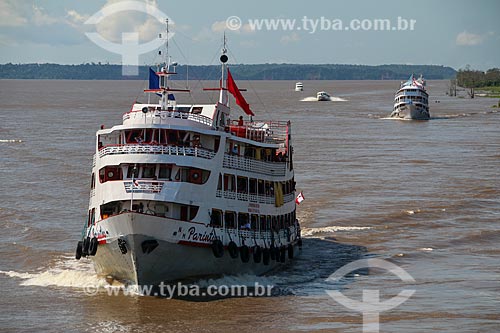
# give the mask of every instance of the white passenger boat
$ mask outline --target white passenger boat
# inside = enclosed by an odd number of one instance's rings
[[[425,88],[426,83],[422,76],[416,80],[412,74],[408,81],[401,83],[400,89],[396,92],[393,110],[390,116],[391,118],[395,118],[409,120],[430,120],[428,101],[429,96]]]
[[[97,130],[92,172],[88,216],[76,252],[76,258],[87,257],[91,259],[98,274],[136,285],[157,285],[162,282],[226,274],[263,274],[283,265],[296,256],[302,243],[296,209],[291,125],[289,121],[261,121],[252,119],[254,115],[237,86],[228,68],[225,45],[220,58],[222,68],[220,86],[211,90],[219,90],[219,101],[211,104],[177,104],[172,94],[184,91],[172,89],[170,76],[175,74],[175,67],[167,62],[155,71],[150,70],[150,89],[145,90],[145,94],[161,95],[158,103],[135,102],[129,110],[123,114],[123,124]],[[234,121],[228,92],[249,118]]]
[[[321,91],[317,93],[317,100],[320,101],[329,101],[331,100],[331,96],[326,92],[325,91]]]
[[[295,91],[299,92],[303,91],[303,83],[301,82],[297,82],[295,86]]]

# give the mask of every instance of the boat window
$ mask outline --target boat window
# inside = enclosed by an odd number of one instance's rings
[[[139,177],[139,168],[140,167],[136,166],[129,165],[128,168],[127,173],[127,177],[128,179],[137,178]]]
[[[94,189],[95,187],[95,173],[92,173],[91,180],[91,189]]]
[[[89,210],[88,215],[87,226],[89,227],[93,224],[95,220],[95,215],[94,217],[95,212],[95,208],[91,209],[93,210]]]
[[[257,194],[257,179],[253,178],[250,178],[249,183],[249,193],[252,194]]]
[[[193,220],[196,216],[198,212],[199,208],[198,206],[194,206],[180,205],[180,219],[184,221],[189,221]]]
[[[236,227],[235,222],[235,212],[230,211],[226,211],[225,214],[224,219],[226,228],[234,228]]]
[[[266,220],[266,216],[264,215],[260,215],[260,229],[261,231],[265,231],[267,230],[266,223],[267,225]]]
[[[255,149],[250,147],[246,147],[248,148],[245,148],[244,156],[246,157],[253,158],[255,157]]]
[[[235,176],[230,174],[224,174],[224,190],[234,192],[235,190]]]
[[[262,195],[261,196],[265,195],[265,188],[264,181],[259,179],[258,182],[258,195]]]
[[[241,229],[249,229],[249,214],[247,213],[238,213],[238,228]]]
[[[155,176],[155,172],[156,166],[153,164],[147,164],[142,166],[142,177],[145,178],[154,178]]]
[[[172,165],[165,165],[161,164],[159,168],[158,178],[160,179],[164,179],[171,180]]]
[[[121,209],[121,203],[118,201],[114,201],[116,202],[111,202],[100,206],[100,209],[101,219],[105,219],[109,217],[110,216],[115,215],[119,213]]]
[[[126,143],[129,143],[133,144],[138,143],[142,143],[144,140],[142,130],[126,130],[125,133],[125,137]]]
[[[201,114],[203,109],[203,107],[193,107],[191,111],[192,114]]]
[[[276,216],[272,216],[271,219],[271,229],[274,231],[279,231],[277,220]]]
[[[222,190],[222,174],[219,174],[218,181],[217,189],[218,191]]]
[[[211,221],[210,225],[213,226],[219,227],[222,226],[222,211],[217,209],[212,209],[211,216]]]
[[[251,217],[251,229],[254,230],[258,230],[259,228],[259,223],[258,225],[259,220],[259,216],[255,214],[252,214]]]
[[[237,191],[240,193],[248,193],[248,178],[246,177],[238,176],[237,179]]]
[[[265,188],[266,196],[274,196],[274,185],[269,181],[265,181]]]
[[[105,167],[100,169],[99,172],[99,177],[100,183],[103,183],[108,181],[123,180],[121,167],[117,166],[107,166]]]
[[[178,107],[177,106],[176,111],[183,113],[189,113],[191,108],[192,107]]]
[[[220,143],[220,138],[218,137],[217,136],[214,140],[214,152],[217,153],[219,149]]]

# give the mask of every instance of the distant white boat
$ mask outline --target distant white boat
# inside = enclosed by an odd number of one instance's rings
[[[331,99],[329,94],[324,91],[321,91],[317,93],[317,100],[320,101],[330,101]]]
[[[396,93],[394,101],[394,107],[390,116],[391,118],[421,120],[429,120],[430,116],[428,102],[428,94],[425,88],[425,81],[421,75],[419,79],[415,79],[413,73],[407,82],[401,83],[400,89]]]
[[[303,91],[303,83],[301,82],[297,82],[295,86],[295,91]]]

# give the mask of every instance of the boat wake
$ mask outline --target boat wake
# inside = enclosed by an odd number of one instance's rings
[[[325,234],[331,234],[340,231],[353,231],[368,230],[373,228],[371,227],[366,227],[352,226],[348,227],[342,226],[328,226],[330,227],[310,228],[303,228],[302,231],[302,236],[308,238],[321,238],[325,236]]]
[[[0,143],[21,143],[24,141],[17,139],[0,139]]]
[[[317,97],[306,97],[300,100],[303,102],[318,102]],[[331,96],[330,99],[330,101],[335,102],[343,102],[348,101],[348,100],[338,97]]]
[[[479,112],[472,112],[464,113],[450,114],[435,116],[431,116],[429,120],[442,120],[459,118],[470,117],[477,115],[479,115],[494,114],[499,112],[499,110],[487,110],[489,111]],[[413,121],[413,119],[406,119],[402,118],[385,116],[386,117],[378,117],[370,114],[370,116],[383,120],[390,120],[409,121]]]
[[[54,267],[48,269],[30,273],[28,272],[0,271],[0,273],[13,278],[22,279],[21,286],[39,286],[43,287],[52,286],[78,288],[85,288],[91,286],[96,288],[100,287],[104,287],[107,283],[104,278],[100,278],[96,275],[93,267],[91,261],[75,261],[73,256],[65,256],[56,262]]]

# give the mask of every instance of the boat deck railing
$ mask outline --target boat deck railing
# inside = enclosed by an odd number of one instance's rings
[[[213,125],[213,121],[211,118],[198,114],[194,114],[189,112],[171,111],[159,111],[149,112],[145,114],[141,111],[134,110],[123,114],[123,123],[125,124],[126,121],[139,121],[144,122],[145,116],[147,120],[153,121],[154,124],[168,124],[170,121],[170,119],[181,119],[188,120],[203,124],[212,127]]]
[[[272,195],[250,194],[232,191],[216,190],[216,197],[221,198],[236,200],[243,201],[247,201],[256,203],[267,204],[275,204],[275,197],[276,196]],[[287,203],[295,200],[295,197],[293,193],[283,195],[283,203]]]
[[[164,182],[160,181],[146,181],[140,180],[142,181],[136,181],[136,185],[131,181],[127,181],[123,182],[126,193],[161,193],[163,186]]]
[[[236,156],[225,154],[223,162],[223,167],[238,170],[258,173],[273,176],[285,176],[286,172],[287,164],[286,162],[269,162],[250,158],[246,157]]]
[[[129,144],[121,145],[117,144],[115,145],[106,145],[99,150],[99,158],[109,155],[126,154],[161,154],[166,155],[189,156],[211,159],[215,157],[216,153],[213,151],[199,147],[188,147],[168,145],[135,144]]]
[[[239,137],[248,139],[259,142],[277,144],[286,143],[290,124],[289,122],[277,121],[265,121],[261,122],[257,121],[245,122],[240,126],[237,121],[233,121],[230,125],[228,130],[234,135]]]

